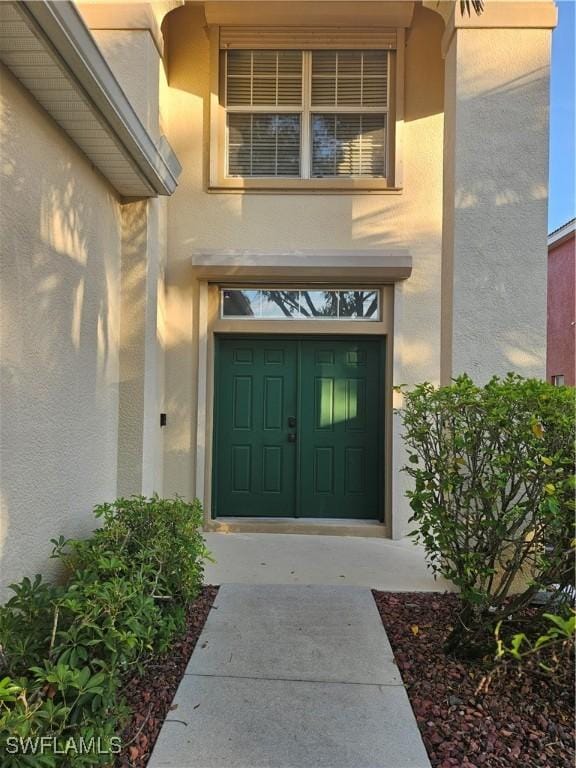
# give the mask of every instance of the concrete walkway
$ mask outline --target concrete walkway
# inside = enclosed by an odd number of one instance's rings
[[[381,620],[369,589],[341,586],[249,585],[223,584],[174,700],[174,707],[163,727],[148,768],[426,768],[430,765]]]
[[[389,591],[453,591],[453,585],[441,578],[435,579],[425,563],[424,550],[408,539],[398,540],[362,537],[264,533],[206,533],[207,547],[213,552],[216,562],[206,567],[206,583],[213,584],[235,583],[254,584],[313,584],[362,586]]]

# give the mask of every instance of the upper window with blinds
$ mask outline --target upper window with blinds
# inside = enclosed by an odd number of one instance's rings
[[[385,50],[238,50],[223,51],[223,101],[226,111],[226,175],[230,178],[269,178],[332,179],[360,178],[385,179],[387,175],[390,53]]]

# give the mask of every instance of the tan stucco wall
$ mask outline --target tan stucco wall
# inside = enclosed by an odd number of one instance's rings
[[[546,291],[546,230],[548,191],[548,129],[550,29],[458,29],[452,39],[446,57],[446,131],[444,257],[445,269],[444,378],[466,371],[479,381],[514,370],[526,376],[545,376]]]
[[[6,70],[0,69],[0,313],[0,404],[0,586],[26,575],[50,571],[50,537],[83,535],[94,527],[90,509],[97,503],[116,495],[120,241],[120,210],[111,188]]]
[[[122,302],[120,360],[120,392],[118,462],[118,493],[122,495],[162,493],[163,465],[163,436],[159,416],[163,409],[164,396],[163,323],[164,274],[166,257],[166,226],[167,204],[166,199],[158,198],[127,203],[122,206]],[[148,29],[107,29],[91,30],[109,65],[149,134],[157,141],[160,134],[160,119],[159,102],[160,80],[164,78],[164,68],[153,36]],[[117,23],[114,14],[110,14],[110,27]]]
[[[393,373],[394,383],[411,383],[424,379],[439,380],[440,286],[443,118],[442,113],[443,68],[440,50],[443,22],[436,13],[418,7],[406,43],[404,153],[404,191],[400,194],[301,194],[222,194],[206,192],[206,173],[209,129],[208,108],[210,90],[209,45],[201,9],[189,6],[174,11],[164,20],[169,86],[162,93],[161,106],[168,138],[184,168],[178,189],[169,202],[167,295],[166,375],[168,426],[165,437],[165,493],[195,494],[194,466],[197,442],[203,445],[204,436],[195,434],[198,351],[198,290],[191,267],[193,253],[230,251],[290,253],[298,251],[401,251],[413,255],[413,277],[396,289],[397,310]],[[407,513],[400,491],[396,502],[404,511],[398,514],[398,531],[402,528],[401,516]]]
[[[130,101],[133,108],[144,126],[152,137],[156,140],[159,134],[159,100],[158,75],[160,56],[151,32],[146,29],[92,29],[91,32],[114,74]]]

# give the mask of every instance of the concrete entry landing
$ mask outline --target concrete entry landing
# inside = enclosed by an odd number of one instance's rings
[[[435,579],[425,563],[424,550],[414,545],[410,539],[396,540],[350,536],[327,536],[280,533],[205,533],[206,542],[216,561],[206,567],[206,583],[216,584],[233,583],[256,584],[304,584],[361,586],[388,591],[454,591],[454,586],[440,577]]]
[[[220,591],[175,697],[173,709],[163,727],[148,768],[430,768],[430,764],[375,603],[368,588],[337,586],[251,585],[224,584]]]

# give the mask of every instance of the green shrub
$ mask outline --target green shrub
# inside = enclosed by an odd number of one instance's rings
[[[199,502],[136,497],[97,507],[95,513],[103,525],[87,540],[54,540],[54,554],[68,569],[68,581],[63,587],[44,583],[40,576],[13,586],[14,596],[0,610],[0,709],[0,751],[2,767],[109,765],[118,746],[117,731],[127,713],[119,692],[126,679],[144,662],[148,654],[165,651],[174,637],[184,626],[186,605],[196,597],[202,585],[204,560],[209,556],[199,529],[203,514]],[[15,738],[28,740],[28,754],[14,753]],[[54,738],[44,744],[41,755],[38,738]]]
[[[464,655],[481,651],[487,632],[491,635],[497,622],[524,609],[538,590],[557,585],[558,591],[574,583],[573,554],[574,520],[574,445],[575,409],[574,390],[511,374],[504,379],[493,378],[485,387],[476,386],[468,376],[460,376],[451,386],[436,388],[426,382],[405,394],[404,424],[409,463],[405,469],[415,482],[408,495],[417,527],[411,534],[424,545],[430,566],[458,586],[462,602],[460,619],[447,641],[446,650]]]
[[[504,662],[512,661],[524,667],[528,666],[531,670],[535,664],[538,670],[553,675],[564,670],[566,664],[574,657],[574,644],[576,636],[576,612],[572,609],[568,609],[560,614],[543,613],[543,618],[547,623],[546,629],[534,639],[521,632],[515,634],[507,641],[501,634],[502,622],[498,622],[495,632],[496,646],[497,650],[496,655],[497,660]]]

